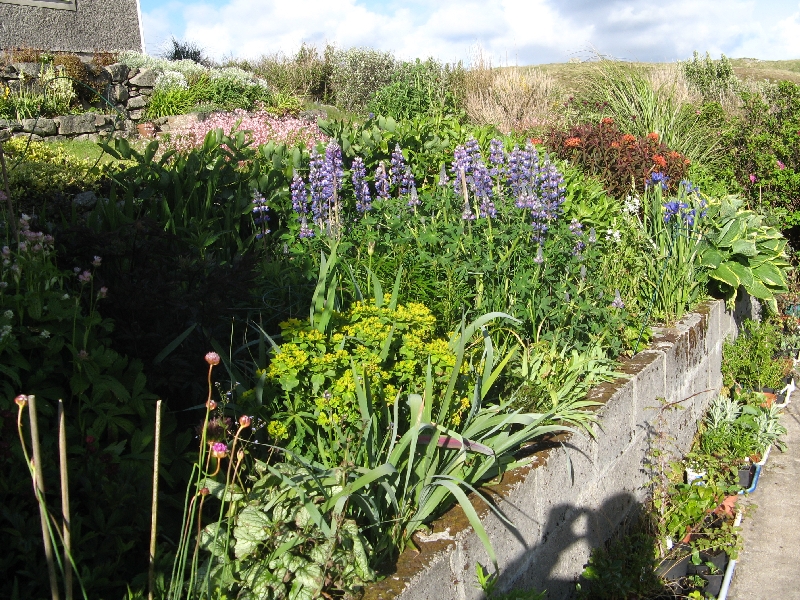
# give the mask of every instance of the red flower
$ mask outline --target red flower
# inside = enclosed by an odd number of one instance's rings
[[[579,147],[581,144],[581,139],[577,137],[570,137],[565,140],[564,145],[564,146],[568,148],[572,148]]]
[[[663,168],[666,168],[667,164],[666,160],[663,156],[659,155],[654,155],[652,158],[654,163]]]

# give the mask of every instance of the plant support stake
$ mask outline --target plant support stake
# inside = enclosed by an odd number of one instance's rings
[[[158,399],[156,404],[154,454],[153,479],[153,489],[151,511],[152,509],[151,524],[151,533],[149,555],[148,584],[148,600],[153,600],[154,596],[154,577],[156,542],[157,516],[158,492],[158,482],[161,420],[161,406],[162,400]]]
[[[28,398],[31,433],[31,442],[33,455],[35,486],[34,490],[38,500],[44,547],[50,582],[52,600],[59,600],[59,594],[54,561],[53,548],[49,533],[48,516],[44,501],[44,485],[39,438],[35,396],[31,394]]]
[[[64,552],[64,573],[65,595],[67,600],[72,600],[73,596],[72,562],[71,555],[71,536],[70,532],[71,524],[70,515],[67,461],[67,448],[63,399],[58,400],[58,428],[59,462],[61,482],[62,524]]]

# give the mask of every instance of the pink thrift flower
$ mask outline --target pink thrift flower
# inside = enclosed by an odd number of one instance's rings
[[[780,170],[781,170],[785,169],[785,165],[782,161],[778,160],[777,161],[777,165]]]
[[[82,283],[87,283],[92,280],[91,279],[92,275],[89,271],[85,270],[78,277],[79,281]]]
[[[211,453],[214,458],[222,458],[226,456],[228,449],[226,444],[222,442],[215,442],[211,447]]]
[[[750,174],[749,177],[751,183],[755,183],[756,181],[756,176],[754,174]]]
[[[99,256],[94,256],[92,263],[93,266],[98,267],[101,265],[102,258]]]
[[[103,285],[98,292],[98,298],[106,298],[108,290],[108,288],[104,286]]]

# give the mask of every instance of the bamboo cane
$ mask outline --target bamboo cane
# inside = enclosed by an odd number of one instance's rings
[[[49,533],[48,516],[44,500],[44,485],[36,408],[34,395],[28,396],[31,436],[31,442],[33,454],[35,485],[35,491],[39,506],[43,540],[50,582],[52,600],[59,600],[59,594],[54,561],[53,548]]]
[[[157,514],[158,494],[158,479],[160,447],[161,407],[162,400],[158,399],[156,406],[155,436],[154,451],[153,482],[151,528],[151,533],[149,555],[148,584],[148,600],[153,600],[154,594],[155,559],[156,545]]]
[[[59,438],[59,448],[61,487],[62,521],[64,556],[65,595],[67,600],[73,600],[73,579],[71,553],[71,527],[67,462],[67,448],[63,400],[59,399],[58,406]]]

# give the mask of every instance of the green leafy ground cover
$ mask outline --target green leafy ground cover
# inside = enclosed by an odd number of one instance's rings
[[[566,65],[594,70],[573,101],[552,103],[553,120],[523,131],[470,122],[470,97],[483,89],[509,91],[497,104],[508,107],[516,96],[494,70],[447,67],[431,61],[403,65],[375,51],[318,54],[307,49],[296,56],[238,65],[273,77],[277,91],[309,101],[337,102],[349,117],[319,121],[326,140],[315,146],[253,145],[248,132],[211,130],[199,146],[178,150],[166,142],[102,144],[102,158],[82,147],[8,143],[12,203],[26,216],[7,220],[2,277],[3,430],[5,440],[17,436],[15,395],[21,391],[38,399],[51,515],[58,515],[55,401],[65,399],[71,481],[78,481],[76,515],[98,497],[72,545],[80,582],[89,597],[141,594],[145,588],[154,397],[163,397],[169,410],[163,437],[157,586],[160,597],[356,597],[364,584],[386,572],[417,531],[455,503],[462,505],[479,535],[486,536],[465,494],[520,463],[519,446],[552,432],[585,429],[592,418],[584,393],[593,385],[616,376],[615,361],[646,346],[652,323],[673,321],[711,295],[733,301],[740,285],[777,313],[791,281],[785,241],[778,228],[792,221],[777,200],[754,201],[728,151],[686,131],[727,131],[714,139],[747,155],[756,151],[734,141],[762,115],[759,102],[742,114],[731,108],[737,98],[787,97],[782,124],[796,119],[792,84],[741,90],[726,63],[696,58],[689,71],[669,70],[666,87],[631,65]],[[44,595],[48,580],[29,566],[42,565],[41,532],[18,524],[35,522],[36,500],[18,494],[2,514],[20,549],[6,554],[9,595]],[[21,443],[10,445],[3,495],[27,485]],[[89,482],[112,485],[122,477],[133,486],[129,503],[107,501]],[[761,154],[786,144],[784,129],[765,127]],[[71,195],[91,188],[101,199],[90,209],[71,206]],[[183,61],[184,70],[200,82],[208,69]],[[386,70],[374,77],[355,73],[369,64]],[[748,433],[756,424],[753,416],[730,430]],[[117,550],[100,558],[89,551],[110,544]]]

